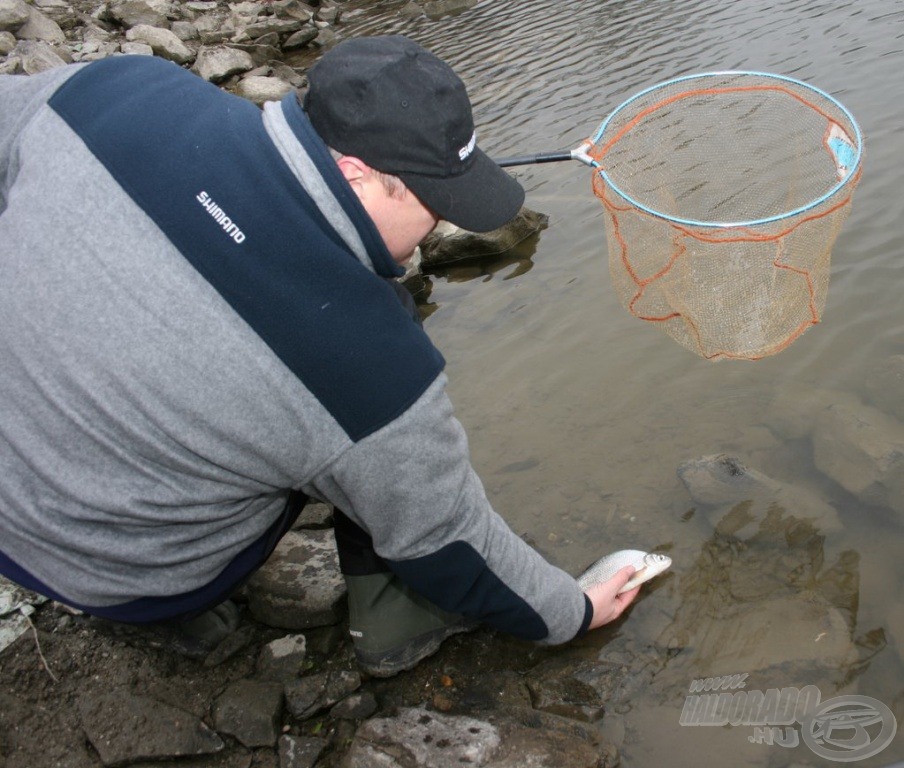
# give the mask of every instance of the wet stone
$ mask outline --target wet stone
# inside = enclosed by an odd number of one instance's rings
[[[820,413],[813,436],[814,462],[817,468],[863,502],[872,505],[888,507],[898,512],[904,511],[904,425],[898,419],[870,406],[858,403],[831,405]]]
[[[219,732],[231,735],[247,747],[275,747],[279,736],[279,724],[283,703],[283,687],[280,683],[249,680],[240,680],[230,685],[217,699],[214,709],[214,725]]]
[[[596,690],[591,686],[568,674],[562,675],[551,673],[539,679],[528,682],[534,707],[538,710],[585,722],[595,722],[604,716],[604,704]]]
[[[491,710],[501,707],[532,707],[530,691],[520,675],[508,669],[482,676],[472,684],[464,688],[455,699],[450,695],[444,695],[441,700],[451,701],[453,706],[472,711]]]
[[[725,454],[713,454],[682,462],[677,471],[678,475],[694,502],[701,506],[704,516],[722,534],[745,540],[756,535],[757,527],[767,519],[774,507],[793,512],[801,520],[813,521],[824,534],[835,533],[843,527],[838,511],[818,495],[806,488],[780,482],[747,465],[738,457]],[[733,518],[730,524],[726,519],[730,514]]]
[[[224,747],[223,741],[198,718],[190,713],[148,697],[136,696],[124,691],[115,691],[79,701],[78,706],[82,727],[104,766],[117,766],[144,760],[155,760],[217,753]]]
[[[333,5],[321,5],[317,10],[315,15],[318,20],[330,24],[334,24],[338,22],[341,12],[340,7]]]

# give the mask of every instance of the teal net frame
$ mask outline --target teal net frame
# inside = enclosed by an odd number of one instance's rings
[[[594,166],[593,189],[605,207],[610,270],[616,290],[627,309],[637,317],[659,325],[678,342],[707,359],[757,359],[781,351],[821,318],[827,294],[831,249],[847,213],[862,170],[863,142],[859,126],[845,106],[818,88],[790,77],[759,72],[729,71],[682,76],[647,88],[623,102],[600,125],[587,152]]]

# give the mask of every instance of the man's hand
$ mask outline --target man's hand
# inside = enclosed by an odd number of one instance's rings
[[[636,597],[640,590],[639,586],[618,596],[617,592],[630,580],[636,570],[631,566],[626,566],[620,570],[608,581],[599,583],[587,589],[585,593],[591,601],[593,608],[593,617],[588,629],[595,629],[618,618]]]

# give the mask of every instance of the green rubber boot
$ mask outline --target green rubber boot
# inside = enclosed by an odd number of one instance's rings
[[[349,616],[349,629],[358,663],[364,671],[375,677],[390,677],[400,672],[410,670],[422,660],[436,652],[443,641],[452,635],[476,629],[477,623],[458,615],[445,612],[414,592],[389,571],[364,575],[345,575],[348,592]]]

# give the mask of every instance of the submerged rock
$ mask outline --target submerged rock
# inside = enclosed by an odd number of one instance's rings
[[[657,642],[673,654],[658,680],[661,685],[671,681],[684,688],[690,679],[747,672],[760,681],[774,680],[779,686],[791,679],[825,679],[842,684],[858,657],[852,638],[859,602],[859,555],[850,549],[836,554],[825,549],[825,538],[813,524],[773,505],[760,518],[748,515],[749,502],[741,502],[722,517],[694,564],[680,576],[681,606]],[[748,532],[741,545],[734,533],[741,528]]]
[[[744,464],[739,458],[725,454],[705,456],[684,462],[678,468],[678,475],[694,501],[703,507],[703,512],[712,525],[716,526],[728,510],[743,502],[747,503],[745,510],[746,524],[734,527],[733,534],[742,538],[748,527],[761,523],[772,506],[776,505],[798,519],[810,521],[825,533],[837,532],[843,527],[837,510],[815,494],[805,489],[780,482]]]
[[[904,425],[898,419],[870,406],[859,403],[834,404],[820,412],[813,435],[814,462],[818,469],[866,504],[887,507],[898,512],[904,512]]]
[[[888,414],[904,421],[904,355],[892,355],[878,363],[867,371],[865,378],[865,385],[869,398],[876,407]]]

